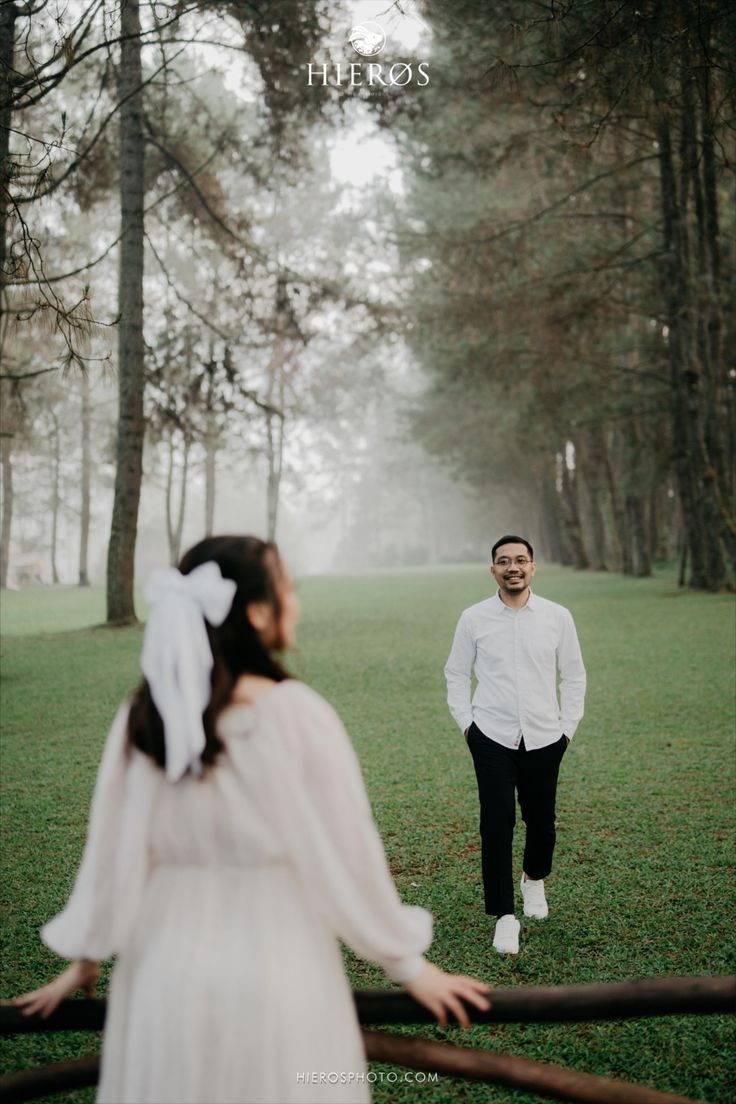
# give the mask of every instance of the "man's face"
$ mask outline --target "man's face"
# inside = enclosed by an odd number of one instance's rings
[[[491,573],[502,592],[511,595],[522,593],[529,585],[531,580],[535,573],[536,567],[526,546],[517,542],[499,546],[496,551],[494,561],[491,567]]]

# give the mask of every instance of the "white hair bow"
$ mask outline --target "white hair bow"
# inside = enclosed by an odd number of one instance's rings
[[[141,655],[141,667],[149,686],[154,703],[163,721],[166,753],[166,776],[169,781],[176,782],[190,769],[198,775],[201,771],[201,757],[206,741],[202,717],[211,695],[210,679],[213,659],[204,619],[214,626],[221,625],[230,610],[237,586],[233,580],[223,578],[218,565],[210,560],[183,576],[175,567],[153,571],[145,591],[145,596],[150,608]]]

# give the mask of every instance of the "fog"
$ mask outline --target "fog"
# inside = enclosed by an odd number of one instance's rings
[[[281,490],[276,540],[293,571],[299,575],[484,560],[496,532],[522,524],[523,511],[500,498],[480,501],[474,491],[418,446],[403,438],[392,407],[377,399],[372,433],[341,440],[338,455],[329,463],[308,424],[295,425]],[[43,448],[30,447],[15,467],[15,512],[9,586],[51,584],[52,460]],[[214,531],[267,536],[266,470],[263,458],[228,447],[218,457]],[[154,567],[170,562],[165,519],[165,478],[148,447],[140,508],[136,562],[136,577],[142,581]],[[61,466],[61,506],[58,522],[56,561],[59,582],[77,583],[79,556],[78,459],[72,424],[65,440]],[[110,458],[97,465],[93,481],[89,559],[90,583],[104,584],[115,466]],[[203,462],[195,460],[190,466],[182,546],[183,550],[205,535],[205,479]],[[115,406],[114,380],[95,389],[96,413],[103,423]]]

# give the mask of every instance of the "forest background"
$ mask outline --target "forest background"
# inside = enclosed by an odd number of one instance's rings
[[[540,556],[563,564],[644,576],[664,562],[690,587],[717,590],[734,582],[734,325],[733,89],[736,19],[731,5],[709,0],[585,3],[375,2],[58,0],[11,0],[0,7],[0,264],[3,513],[1,582],[106,580],[108,621],[132,619],[134,578],[214,528],[277,535],[298,571],[479,559],[499,529],[533,534]],[[350,33],[370,19],[386,37],[380,54],[360,55]],[[371,60],[397,79],[369,82]]]

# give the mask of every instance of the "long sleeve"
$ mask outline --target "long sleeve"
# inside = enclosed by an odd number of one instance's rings
[[[147,872],[148,830],[156,781],[155,772],[145,757],[129,748],[127,738],[128,705],[120,708],[108,735],[96,781],[85,848],[72,893],[63,911],[43,927],[40,935],[47,946],[64,958],[102,960],[120,951],[136,914]]]
[[[566,609],[562,632],[557,651],[557,662],[560,675],[560,720],[563,732],[568,738],[572,738],[583,716],[586,685],[586,673],[579,643],[572,615]]]
[[[410,981],[421,971],[422,956],[432,939],[432,916],[422,908],[402,904],[391,877],[352,745],[336,713],[321,697],[302,684],[294,684],[290,706],[295,718],[282,752],[278,778],[273,780],[271,799],[289,853],[294,857],[307,891],[335,934],[362,957],[377,963],[398,983]]]
[[[466,613],[463,613],[458,621],[450,654],[444,669],[448,692],[447,699],[451,714],[463,732],[469,727],[473,720],[471,700],[471,675],[475,658],[475,644],[471,634]]]

